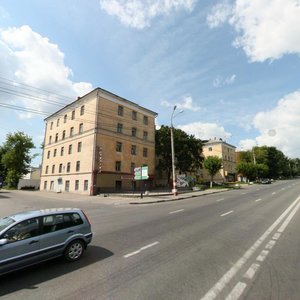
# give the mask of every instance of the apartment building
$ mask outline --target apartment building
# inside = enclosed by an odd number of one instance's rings
[[[208,141],[203,141],[203,154],[204,158],[211,156],[216,156],[222,159],[223,163],[222,167],[218,173],[214,177],[214,181],[218,182],[229,181],[236,181],[236,147],[227,143],[221,139],[216,139],[206,140]],[[210,177],[206,169],[200,169],[200,175],[201,179],[209,181]]]
[[[129,190],[138,189],[145,185],[149,189],[153,184],[155,165],[155,120],[157,113],[100,88],[96,89],[61,109],[45,119],[46,127],[45,133],[40,190],[60,192],[73,192],[92,195],[119,190]],[[149,179],[145,182],[136,182],[133,177],[134,167],[148,166]]]

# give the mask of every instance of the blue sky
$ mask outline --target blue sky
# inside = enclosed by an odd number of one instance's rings
[[[222,138],[240,148],[247,149],[257,144],[277,147],[290,157],[300,157],[300,140],[297,136],[300,125],[300,73],[300,4],[298,0],[238,0],[234,1],[190,0],[98,0],[82,1],[65,0],[23,1],[0,1],[0,103],[51,113],[60,107],[15,95],[15,90],[33,94],[37,97],[65,104],[97,87],[103,88],[157,112],[157,125],[170,125],[170,118],[174,104],[185,111],[174,120],[174,125],[202,139]],[[45,116],[6,108],[0,108],[0,143],[4,142],[7,133],[21,130],[32,136],[37,147],[42,143]],[[8,93],[6,89],[13,90],[14,94]],[[66,96],[58,98],[54,94]],[[39,164],[40,157],[34,163]]]

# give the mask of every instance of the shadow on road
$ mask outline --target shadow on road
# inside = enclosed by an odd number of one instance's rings
[[[56,259],[49,261],[6,275],[0,276],[0,297],[4,296],[22,289],[29,289],[31,290],[38,289],[37,285],[41,283],[77,270],[110,257],[114,255],[114,253],[104,248],[96,246],[90,245],[84,255],[79,261],[71,263],[67,262],[61,258]]]

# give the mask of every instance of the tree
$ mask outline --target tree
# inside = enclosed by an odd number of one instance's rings
[[[5,145],[4,143],[3,149],[4,153],[1,158],[1,162],[6,169],[7,169],[7,173],[5,181],[9,187],[17,187],[19,179],[24,175],[28,173],[31,161],[36,155],[30,156],[30,150],[35,148],[31,138],[22,132],[18,132],[16,133],[7,135]]]
[[[200,167],[203,160],[201,155],[202,151],[202,144],[201,140],[196,138],[192,135],[189,135],[183,131],[179,129],[174,128],[173,131],[174,140],[175,160],[175,166],[179,171],[181,173],[194,171]],[[168,179],[168,183],[170,182],[172,167],[171,144],[170,127],[166,126],[161,126],[161,128],[155,132],[156,154],[158,158],[158,163],[156,168],[161,171],[166,171]]]
[[[216,156],[209,156],[204,160],[204,164],[205,170],[206,168],[208,172],[211,177],[210,188],[212,188],[213,178],[217,172],[221,169],[222,165],[222,159]]]

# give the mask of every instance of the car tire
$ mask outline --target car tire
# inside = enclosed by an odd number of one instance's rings
[[[80,240],[75,240],[71,242],[70,242],[66,248],[64,252],[64,257],[66,260],[71,262],[76,261],[80,259],[84,252],[85,247],[84,246],[84,242]]]

